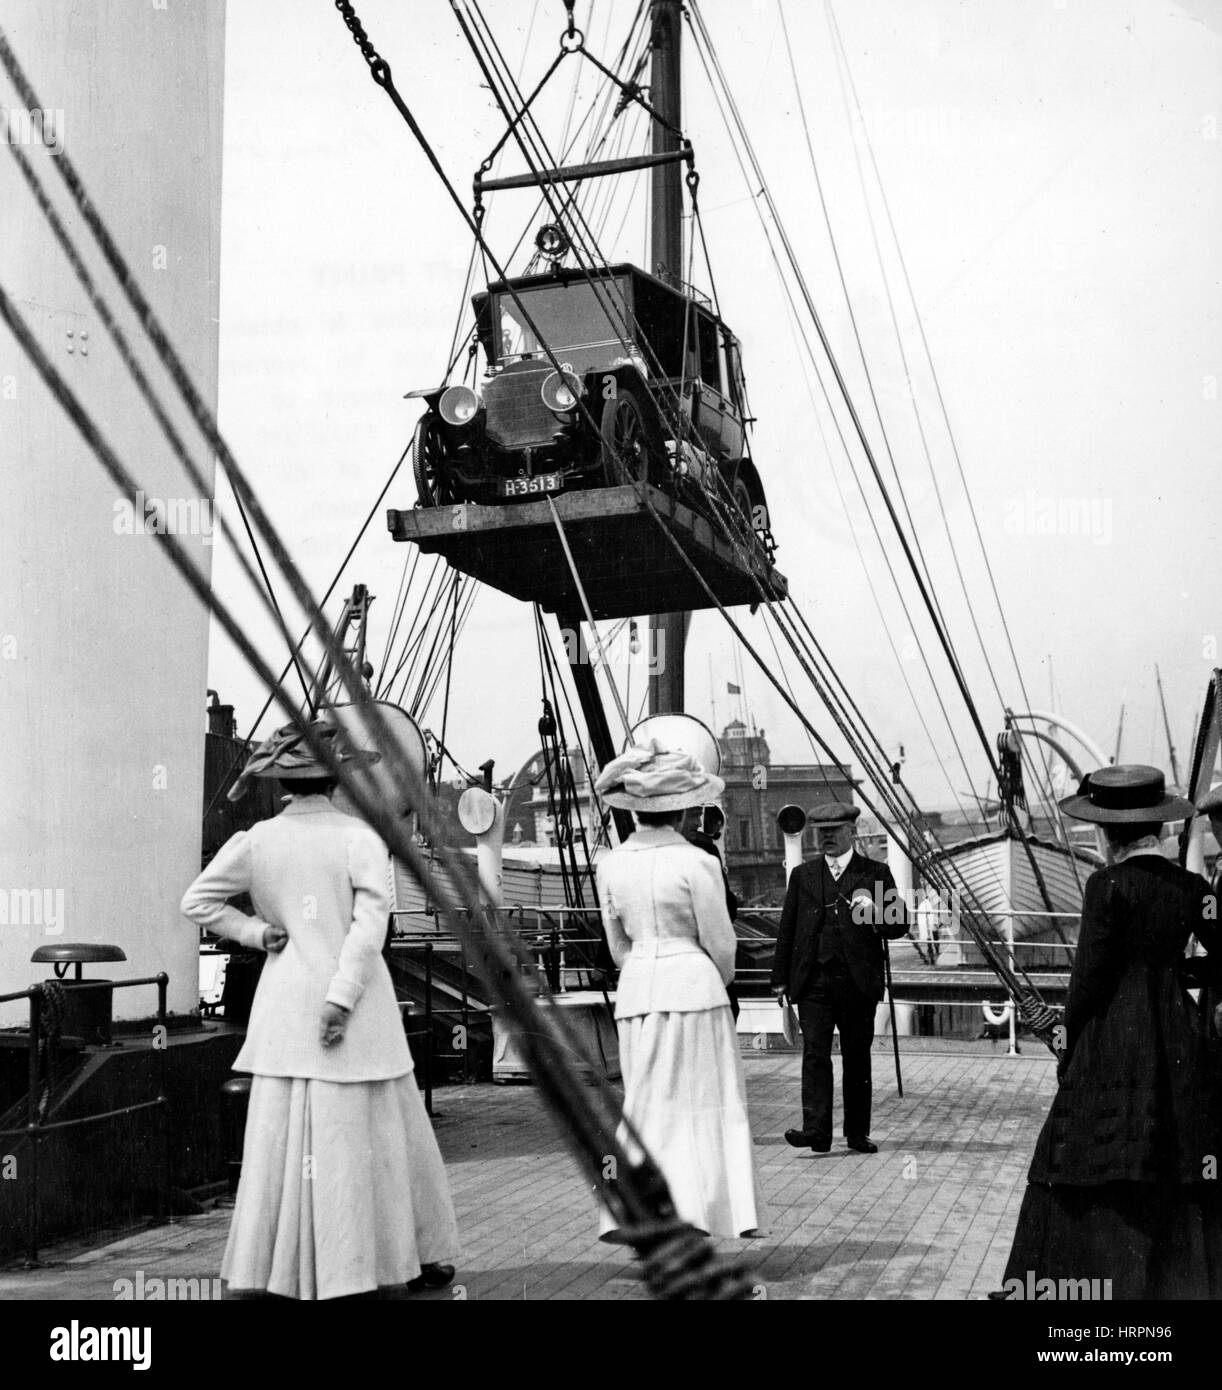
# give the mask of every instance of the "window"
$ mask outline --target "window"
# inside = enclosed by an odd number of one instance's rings
[[[543,285],[519,290],[518,297],[552,353],[573,360],[573,349],[600,347],[602,360],[610,354],[626,355],[628,348],[623,337],[630,327],[623,280],[609,279],[600,281],[597,289],[586,281]],[[544,352],[540,343],[526,323],[524,313],[512,296],[507,293],[496,296],[495,313],[497,356],[501,361]],[[580,351],[573,369],[581,370]]]
[[[740,818],[738,822],[739,830],[740,849],[751,849],[751,824],[750,819]]]
[[[745,415],[747,408],[745,386],[743,378],[739,344],[727,331],[723,338],[723,348],[725,360],[727,390],[734,405]]]
[[[701,380],[719,393],[722,389],[719,336],[715,321],[693,307],[689,329],[689,370],[698,370]]]

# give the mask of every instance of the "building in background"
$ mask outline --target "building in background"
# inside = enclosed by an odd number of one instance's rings
[[[738,718],[725,725],[719,738],[726,789],[722,801],[726,822],[721,845],[731,885],[743,905],[778,905],[783,901],[785,885],[783,841],[775,820],[781,808],[792,803],[809,812],[814,805],[827,800],[854,801],[854,782],[836,766],[827,764],[773,764],[763,729],[757,730]],[[814,831],[809,825],[804,833],[804,852],[814,852]]]

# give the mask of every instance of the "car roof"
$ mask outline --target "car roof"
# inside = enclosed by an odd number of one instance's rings
[[[476,301],[494,293],[501,293],[511,286],[515,289],[524,290],[552,284],[569,284],[594,279],[604,280],[623,275],[646,281],[664,292],[686,300],[694,304],[729,331],[703,295],[689,287],[680,288],[630,263],[622,262],[600,268],[567,267],[529,275],[491,281],[486,290],[473,296]]]

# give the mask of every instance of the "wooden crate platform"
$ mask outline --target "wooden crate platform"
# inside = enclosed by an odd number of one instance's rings
[[[691,611],[715,606],[665,536],[633,486],[622,486],[559,495],[554,499],[594,618],[607,619],[660,612]],[[494,507],[472,504],[388,511],[388,527],[395,540],[415,543],[426,553],[441,553],[455,568],[523,601],[536,602],[550,612],[581,613],[581,603],[546,499]],[[786,597],[787,582],[757,547],[746,563],[732,544],[705,518],[659,489],[648,487],[649,499],[720,602],[728,607],[760,603],[760,584],[770,598]]]

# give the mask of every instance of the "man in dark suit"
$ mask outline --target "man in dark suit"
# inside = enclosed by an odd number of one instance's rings
[[[838,801],[815,806],[810,815],[820,856],[792,871],[779,927],[771,984],[774,994],[787,997],[796,1006],[803,1036],[802,1129],[785,1131],[789,1144],[827,1153],[831,1146],[833,1071],[831,1058],[833,1031],[839,1027],[843,1068],[844,1134],[849,1148],[865,1154],[878,1152],[869,1137],[871,1104],[871,1050],[876,1006],[884,997],[884,937],[894,939],[907,934],[907,912],[887,866],[864,857],[853,848],[853,825],[861,809]]]

